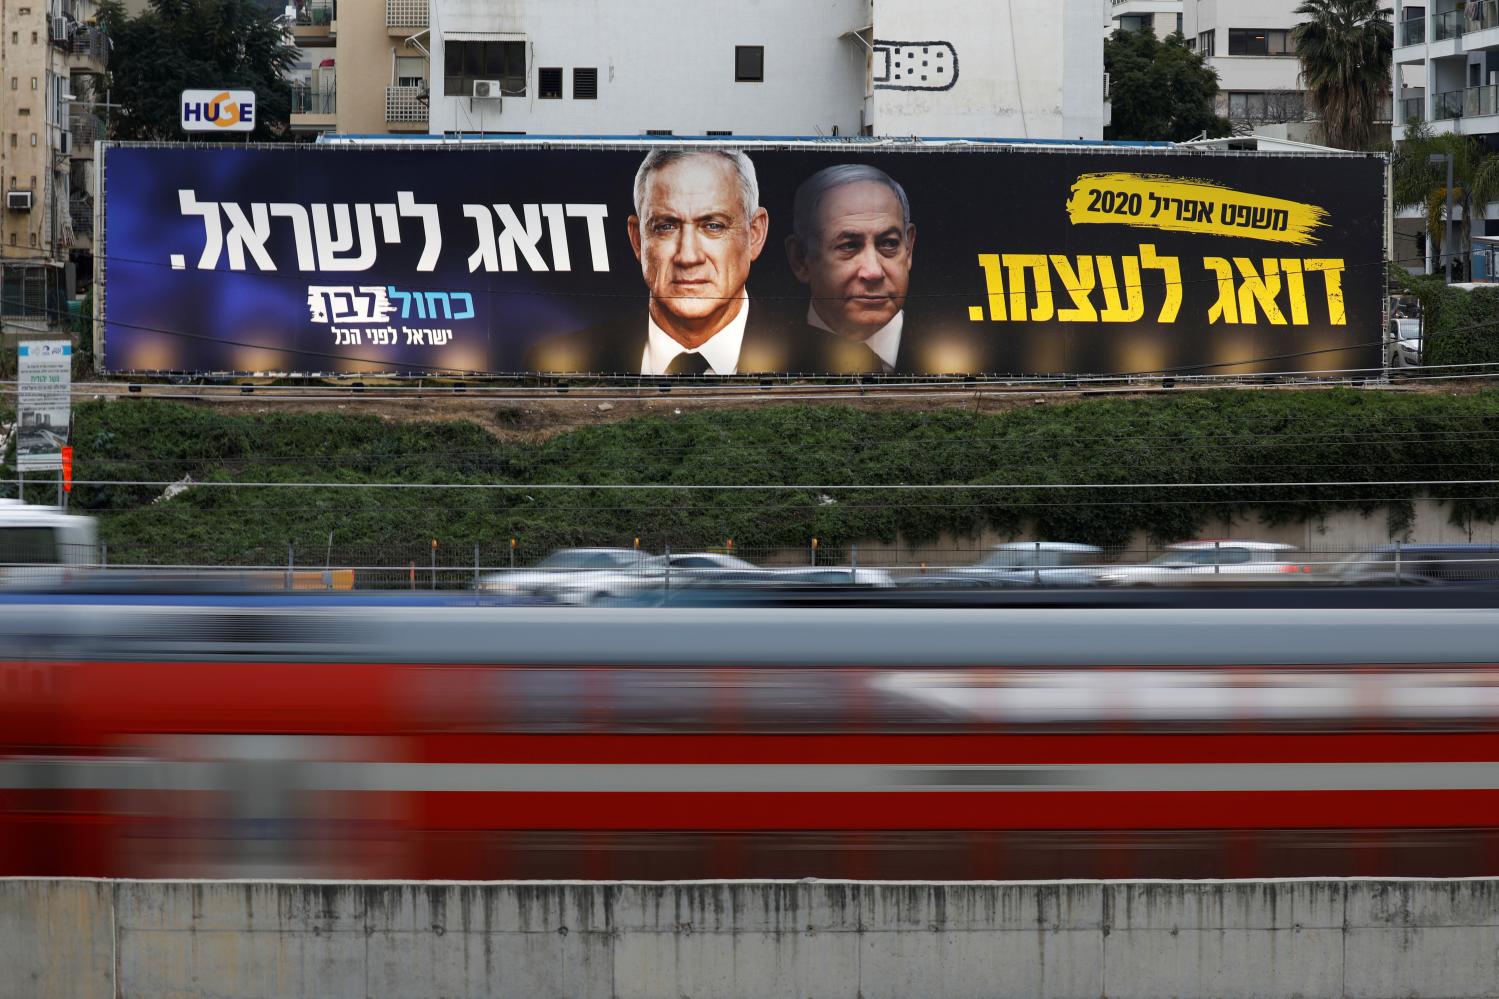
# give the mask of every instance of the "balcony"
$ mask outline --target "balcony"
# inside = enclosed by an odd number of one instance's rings
[[[1404,98],[1400,101],[1401,115],[1401,124],[1415,124],[1425,120],[1425,95],[1413,97]]]
[[[1423,45],[1426,41],[1426,18],[1411,18],[1400,22],[1398,44],[1404,46]]]
[[[1463,12],[1464,16],[1464,30],[1467,34],[1492,28],[1499,27],[1499,0],[1469,0]]]
[[[76,158],[92,158],[94,141],[106,137],[106,126],[100,117],[84,108],[69,108],[69,119],[68,130],[72,136],[72,155]]]
[[[429,0],[386,0],[386,24],[391,33],[403,34],[407,32],[403,29],[417,29],[426,28],[429,23]]]
[[[1499,84],[1467,88],[1464,92],[1462,116],[1471,117],[1483,115],[1491,115],[1499,113]]]
[[[293,84],[291,90],[291,114],[296,115],[336,115],[336,86],[330,86],[314,89],[304,84]]]
[[[69,200],[69,212],[72,226],[75,236],[84,236],[91,237],[93,233],[94,211],[94,200],[87,195],[74,192]]]
[[[295,25],[305,27],[331,27],[337,18],[337,0],[299,0],[295,5],[296,11]]]
[[[1464,100],[1464,93],[1460,90],[1437,93],[1433,99],[1432,120],[1439,121],[1459,119],[1463,116]]]
[[[102,72],[108,67],[110,45],[106,34],[102,29],[91,25],[79,25],[73,33],[70,44],[70,61],[75,68],[86,68],[79,63],[96,72]]]
[[[386,88],[385,121],[389,124],[415,124],[424,125],[428,120],[428,103],[425,97],[428,88],[409,86],[390,86]]]
[[[1432,18],[1434,25],[1433,40],[1438,41],[1453,38],[1459,38],[1463,35],[1466,19],[1463,11],[1450,11],[1445,13],[1436,15]]]
[[[295,18],[292,25],[292,34],[295,42],[302,46],[332,45],[336,39],[337,21],[337,0],[295,0]]]

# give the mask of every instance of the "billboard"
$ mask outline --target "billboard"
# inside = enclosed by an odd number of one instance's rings
[[[18,346],[18,403],[17,468],[19,472],[57,470],[63,467],[63,450],[69,438],[71,410],[70,398],[72,346],[64,341],[23,341]]]
[[[1384,161],[1380,156],[1216,153],[1165,148],[807,142],[719,147],[694,143],[429,142],[398,146],[110,147],[106,150],[103,367],[107,372],[492,374],[534,372],[652,375],[689,373],[1008,374],[1252,373],[1378,367],[1384,284]]]

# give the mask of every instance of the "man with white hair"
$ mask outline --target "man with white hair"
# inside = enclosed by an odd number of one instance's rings
[[[669,147],[652,150],[638,168],[634,186],[635,213],[627,219],[628,235],[649,293],[647,316],[631,325],[608,324],[544,341],[532,353],[527,365],[537,371],[610,372],[650,375],[717,375],[780,370],[785,362],[776,339],[750,324],[752,308],[745,286],[752,264],[763,249],[769,229],[768,213],[761,206],[754,166],[742,151]]]

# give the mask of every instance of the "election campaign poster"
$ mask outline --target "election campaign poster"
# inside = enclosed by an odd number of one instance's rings
[[[853,142],[716,144],[678,141],[445,143],[436,140],[389,146],[109,146],[106,155],[102,368],[111,372],[493,375],[524,373],[642,375],[856,374],[900,376],[1262,374],[1378,367],[1384,281],[1384,158],[1373,154],[1225,153],[1162,147]]]

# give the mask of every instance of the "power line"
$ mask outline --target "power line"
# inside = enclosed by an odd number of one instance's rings
[[[953,483],[923,484],[898,483],[882,485],[864,483],[814,484],[575,483],[469,483],[355,482],[195,481],[189,488],[349,489],[439,490],[444,491],[726,491],[804,492],[861,491],[912,492],[931,491],[991,491],[1121,489],[1184,489],[1421,487],[1499,485],[1499,479],[1433,480],[1371,480],[1184,483],[1180,482],[1124,483]],[[182,484],[176,481],[85,479],[74,479],[74,486],[128,486],[164,488]],[[23,480],[12,478],[0,481],[15,485]]]

